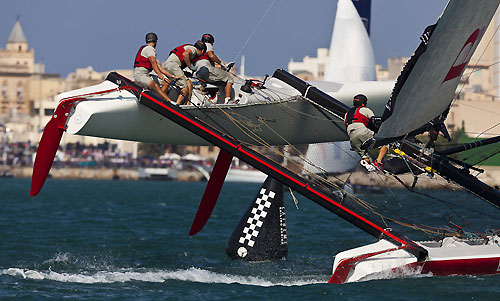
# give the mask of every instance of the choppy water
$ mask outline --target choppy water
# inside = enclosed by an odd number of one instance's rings
[[[378,299],[497,299],[500,292],[499,277],[456,276],[452,277],[413,276],[400,279],[386,279],[342,285],[325,284],[331,275],[333,257],[337,252],[373,242],[373,238],[365,234],[308,200],[301,198],[298,211],[290,199],[286,199],[289,242],[289,259],[281,261],[256,263],[232,261],[226,257],[224,250],[227,239],[259,188],[257,184],[226,183],[217,206],[210,221],[200,234],[193,237],[187,235],[206,183],[49,180],[39,196],[35,198],[29,198],[29,180],[15,179],[0,179],[0,231],[1,243],[0,270],[0,299],[22,298],[45,299],[78,298],[85,299],[271,299],[344,299],[355,300]],[[461,192],[442,192],[454,197]],[[405,197],[406,191],[395,191],[399,195]]]

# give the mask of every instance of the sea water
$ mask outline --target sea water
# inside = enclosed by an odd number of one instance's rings
[[[298,210],[290,197],[286,198],[289,247],[288,260],[252,263],[229,260],[224,251],[227,239],[257,192],[260,184],[226,183],[211,218],[205,228],[197,235],[189,237],[188,233],[206,183],[127,181],[93,181],[49,179],[40,194],[34,198],[29,197],[29,179],[0,179],[0,298],[60,299],[67,298],[90,299],[126,299],[143,300],[176,299],[207,300],[218,299],[312,299],[369,300],[498,299],[500,293],[499,276],[453,276],[449,277],[411,276],[405,278],[383,279],[340,285],[326,284],[331,275],[334,255],[341,251],[374,242],[374,239],[305,198],[299,198]],[[392,191],[380,197],[413,197],[407,191]],[[441,197],[460,197],[465,192],[441,191]]]

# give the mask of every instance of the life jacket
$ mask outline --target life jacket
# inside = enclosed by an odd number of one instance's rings
[[[369,118],[359,112],[360,108],[362,108],[362,106],[358,106],[360,107],[354,107],[350,108],[346,114],[345,121],[345,125],[346,127],[351,124],[354,123],[361,123],[367,126],[369,122]]]
[[[151,71],[153,70],[151,63],[149,60],[149,58],[145,58],[145,57],[141,55],[141,53],[144,47],[148,46],[149,45],[144,45],[142,46],[141,46],[136,56],[134,63],[134,68],[137,67],[143,67]]]
[[[184,46],[194,46],[191,44],[185,44],[175,48],[171,51],[169,55],[173,53],[174,54],[178,57],[181,62],[181,69],[183,69],[188,66],[187,65],[185,61],[184,62],[183,54],[185,50]],[[190,61],[193,63],[197,60],[198,56],[196,54],[195,57],[193,60]]]
[[[197,61],[205,59],[209,61],[210,61],[210,59],[207,53],[206,52],[201,55],[202,56],[196,57],[192,60],[191,59],[192,64],[195,64]]]

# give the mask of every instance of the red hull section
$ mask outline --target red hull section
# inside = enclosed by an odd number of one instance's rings
[[[396,275],[409,275],[408,271],[413,271],[417,274],[430,274],[436,276],[465,275],[489,275],[500,274],[500,257],[493,257],[489,258],[476,258],[466,259],[444,260],[417,262],[393,269],[392,272]],[[345,283],[351,269],[355,268],[355,264],[360,261],[354,259],[354,264],[339,265],[329,281],[328,283],[339,284]]]
[[[460,275],[486,275],[499,274],[500,272],[499,266],[500,262],[500,257],[495,257],[491,258],[480,258],[468,259],[446,260],[425,262],[424,261],[421,274],[432,274],[437,276]]]
[[[38,147],[33,170],[30,194],[32,196],[36,196],[41,190],[49,173],[56,153],[64,131],[66,130],[66,122],[71,110],[76,103],[84,100],[88,97],[106,94],[112,92],[119,90],[137,90],[133,87],[126,86],[113,89],[90,93],[82,95],[61,99],[52,117],[45,127],[41,140]]]
[[[214,208],[232,161],[233,156],[229,153],[223,150],[220,150],[209,180],[204,193],[197,212],[191,228],[189,234],[191,236],[199,232],[204,226],[208,220]]]
[[[50,171],[54,158],[59,146],[64,130],[58,127],[56,119],[52,118],[45,127],[41,140],[39,144],[34,164],[32,178],[30,193],[30,196],[36,196],[41,190]]]

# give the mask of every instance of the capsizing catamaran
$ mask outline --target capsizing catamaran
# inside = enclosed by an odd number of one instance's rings
[[[396,208],[388,206],[389,201],[380,203],[358,199],[324,178],[315,178],[313,172],[307,179],[299,174],[304,164],[290,160],[274,160],[267,152],[285,156],[281,149],[272,146],[347,140],[342,120],[353,94],[364,93],[372,103],[387,103],[382,124],[376,136],[378,144],[393,142],[399,143],[399,153],[411,170],[436,173],[449,180],[458,183],[495,207],[500,207],[500,192],[478,180],[469,173],[469,166],[446,156],[446,151],[440,153],[425,149],[407,139],[442,125],[451,104],[464,69],[482,37],[499,4],[500,0],[451,0],[436,24],[428,27],[425,31],[421,43],[399,77],[391,93],[387,88],[389,83],[368,82],[364,83],[319,83],[313,86],[282,70],[276,70],[273,76],[263,81],[247,81],[235,86],[237,104],[219,104],[205,91],[197,91],[190,106],[176,106],[163,100],[153,92],[140,90],[132,81],[116,73],[111,73],[105,82],[99,85],[61,94],[59,103],[52,118],[46,126],[37,152],[32,179],[31,196],[39,193],[48,174],[63,132],[74,134],[140,141],[183,144],[213,144],[221,149],[189,234],[198,233],[207,221],[213,209],[232,158],[236,157],[303,195],[377,239],[375,243],[336,254],[330,283],[341,283],[408,274],[467,275],[500,273],[500,247],[498,233],[494,231],[472,236],[450,220],[446,223],[456,228],[441,227],[442,220],[428,226],[403,215],[415,209],[409,205]],[[412,231],[427,234],[430,240],[414,241],[407,237]],[[439,205],[444,200],[433,199]],[[496,143],[496,140],[477,143]]]

